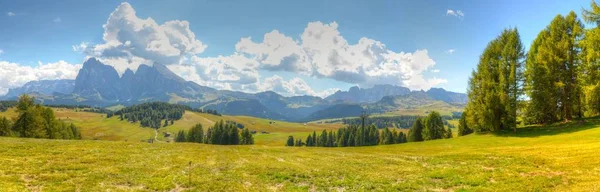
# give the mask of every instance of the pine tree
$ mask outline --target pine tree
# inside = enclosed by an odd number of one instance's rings
[[[427,117],[424,124],[424,128],[422,132],[423,138],[425,140],[430,140],[441,139],[443,138],[444,128],[443,121],[439,113],[435,111],[432,111]]]
[[[8,119],[5,117],[0,117],[0,136],[12,136],[12,124],[9,119]]]
[[[312,146],[313,139],[312,138],[311,134],[309,134],[306,140],[306,146],[308,147]]]
[[[575,13],[571,11],[567,16],[557,15],[547,27],[543,31],[539,33],[530,48],[525,68],[525,77],[526,92],[530,100],[528,103],[525,116],[526,123],[551,123],[560,120],[568,121],[575,117],[580,118],[583,116],[582,89],[582,83],[585,79],[579,75],[589,67],[581,66],[581,49],[579,41],[583,36],[584,28],[582,23],[577,17]]]
[[[462,136],[470,134],[474,131],[468,127],[466,117],[466,113],[462,113],[461,117],[459,121],[458,130],[458,136]]]
[[[289,136],[287,141],[286,146],[294,146],[294,141],[295,141],[293,137],[294,136]]]
[[[187,139],[186,134],[184,130],[180,130],[177,135],[175,141],[178,142],[187,142]]]
[[[423,139],[422,132],[424,127],[423,124],[423,119],[421,118],[417,118],[413,126],[409,131],[408,141],[411,142],[416,142],[423,141]]]
[[[483,51],[476,69],[472,74],[469,80],[469,87],[467,91],[469,99],[465,111],[468,115],[467,121],[471,127],[480,132],[489,131],[497,131],[503,129],[512,129],[516,128],[517,110],[517,100],[522,94],[522,64],[525,58],[524,49],[517,29],[505,29],[497,38],[491,41]]]
[[[168,120],[165,120],[163,127],[167,127],[169,124]]]

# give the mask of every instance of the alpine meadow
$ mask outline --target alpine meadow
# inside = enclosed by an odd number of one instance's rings
[[[592,0],[535,2],[529,1],[340,1],[141,1],[18,1],[0,0],[0,113],[0,191],[326,191],[600,191],[600,20],[600,2]]]

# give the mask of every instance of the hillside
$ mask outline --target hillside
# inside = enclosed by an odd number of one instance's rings
[[[575,123],[561,126],[519,128],[517,135],[506,133],[467,136],[453,139],[404,144],[349,148],[306,148],[256,145],[250,146],[218,146],[199,144],[179,144],[101,141],[65,141],[12,138],[0,138],[0,178],[0,188],[6,191],[42,190],[47,191],[105,190],[126,191],[140,190],[145,191],[208,191],[223,190],[227,191],[288,190],[315,190],[320,191],[335,190],[356,191],[377,189],[387,191],[592,191],[600,189],[596,182],[600,179],[598,168],[600,160],[600,122],[596,119],[584,124]]]
[[[245,116],[227,116],[229,115],[218,116],[210,114],[186,111],[181,119],[166,127],[162,127],[158,129],[159,140],[169,140],[172,138],[163,138],[163,133],[167,132],[175,134],[180,130],[187,130],[197,123],[201,123],[205,129],[214,125],[215,122],[220,120],[231,121],[242,124],[252,131],[257,131],[255,138],[257,144],[280,145],[291,133],[299,135],[305,135],[310,132],[334,129],[344,126],[340,124],[323,124],[309,123],[305,124],[263,119]],[[69,123],[73,123],[81,129],[83,139],[90,140],[132,141],[138,142],[146,139],[154,138],[156,134],[152,128],[142,128],[139,123],[130,123],[126,121],[121,121],[116,115],[110,118],[106,118],[106,114],[78,111],[72,109],[58,108],[53,108],[57,118]],[[12,108],[4,112],[0,112],[0,117],[4,116],[11,118],[16,116],[15,109]],[[263,131],[269,134],[262,134]]]

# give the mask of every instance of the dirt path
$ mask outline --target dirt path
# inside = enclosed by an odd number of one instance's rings
[[[161,142],[165,142],[160,140],[158,138],[158,133],[157,129],[154,129],[155,134],[154,141]]]

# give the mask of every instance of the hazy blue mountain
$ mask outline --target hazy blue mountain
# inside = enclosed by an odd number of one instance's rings
[[[325,98],[325,99],[329,101],[340,100],[355,103],[370,103],[378,101],[385,96],[396,95],[403,95],[407,94],[411,92],[409,88],[399,86],[389,85],[376,85],[371,88],[360,88],[357,86],[352,87],[347,91],[338,91],[331,95]]]
[[[444,101],[448,103],[451,103],[466,104],[468,99],[467,95],[463,93],[459,93],[447,91],[445,89],[441,88],[432,88],[427,91],[427,95],[432,98],[436,100],[439,100]]]
[[[67,94],[72,92],[74,88],[75,82],[74,80],[42,80],[38,81],[32,81],[27,83],[21,87],[10,89],[6,95],[2,98],[10,99],[8,98],[15,98],[23,94],[30,93],[38,93],[46,95],[53,95],[54,93],[58,93]]]
[[[338,91],[332,95],[325,98],[325,100],[332,101],[343,101],[353,103],[373,103],[378,101],[387,96],[397,96],[406,95],[410,93],[417,92],[424,92],[422,91],[410,91],[410,89],[404,87],[391,85],[376,85],[371,88],[360,88],[356,86],[352,87],[347,91]],[[459,93],[447,91],[442,88],[432,88],[424,93],[435,100],[439,100],[444,101],[450,103],[454,103],[463,104],[467,102],[467,95],[463,93]]]
[[[376,85],[371,88],[352,87],[347,91],[339,91],[324,99],[312,96],[298,96],[286,97],[272,91],[256,93],[247,93],[236,91],[219,90],[199,85],[193,82],[185,80],[169,70],[166,66],[156,63],[149,65],[140,65],[135,72],[128,69],[120,76],[112,66],[106,65],[92,58],[86,61],[75,80],[34,82],[29,83],[23,87],[11,90],[10,94],[19,95],[23,93],[35,92],[38,99],[47,104],[82,104],[102,107],[120,104],[129,105],[152,101],[159,101],[183,104],[208,109],[215,109],[222,114],[251,116],[281,120],[298,121],[357,116],[364,109],[372,113],[376,112],[381,113],[401,109],[406,109],[435,102],[450,103],[461,103],[466,102],[466,94],[450,92],[441,89],[432,89],[426,92],[422,91],[411,91],[404,87],[389,85]],[[52,82],[54,86],[47,86]]]

